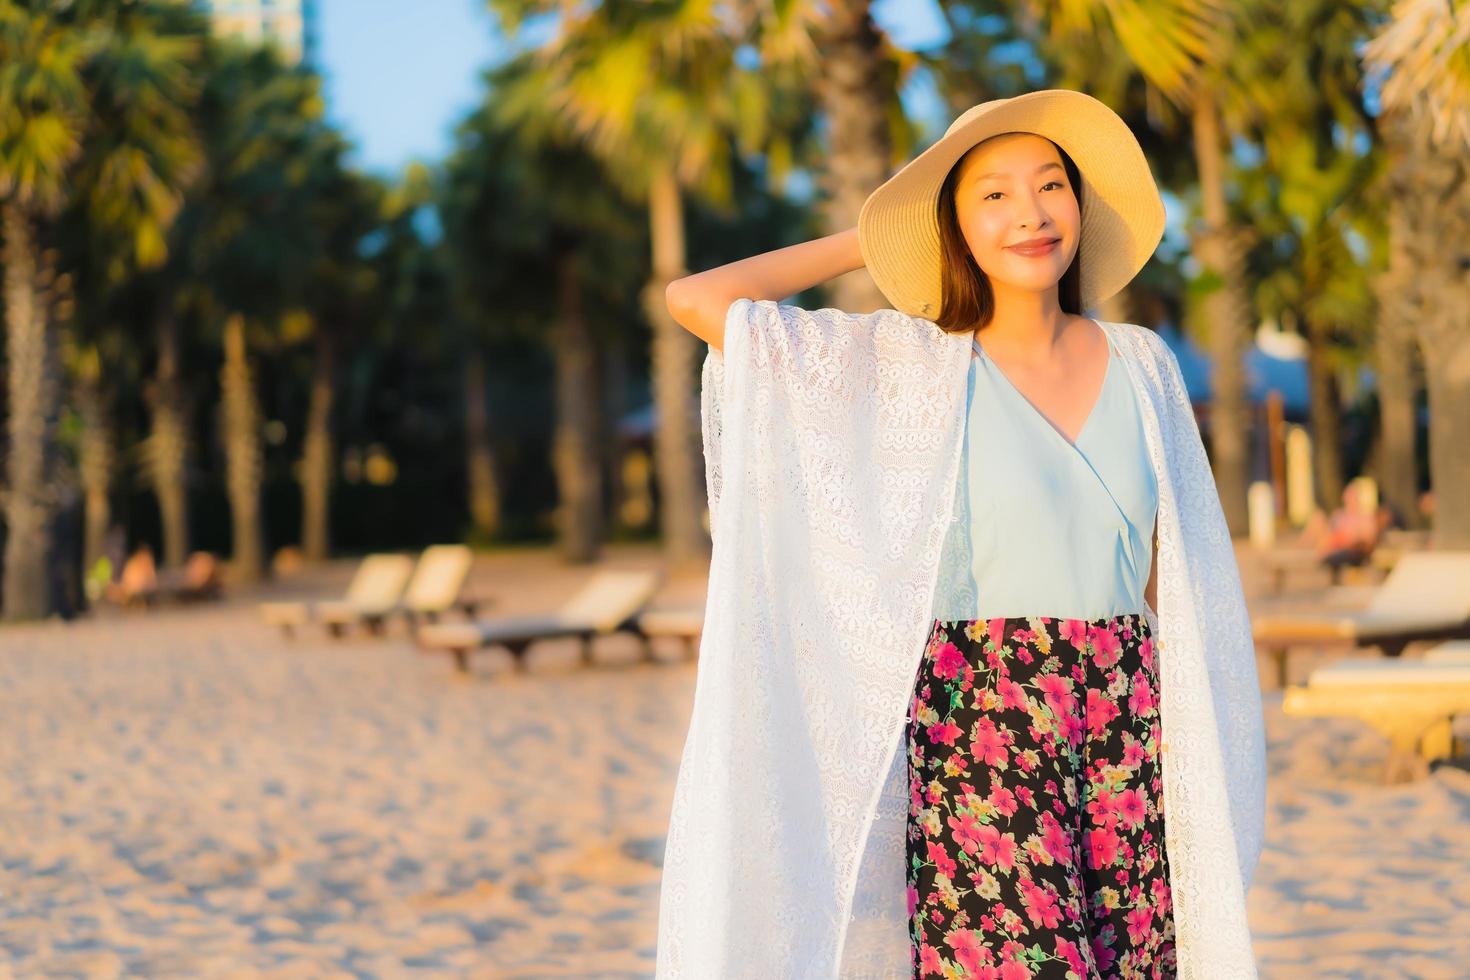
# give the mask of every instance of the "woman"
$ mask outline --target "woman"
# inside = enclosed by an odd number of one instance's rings
[[[704,438],[715,548],[694,709],[676,788],[664,869],[657,971],[661,977],[1116,976],[1254,976],[1244,899],[1260,851],[1264,808],[1264,739],[1251,635],[1229,537],[1177,362],[1151,331],[1081,315],[1129,282],[1161,238],[1164,210],[1140,147],[1121,118],[1083,93],[1049,90],[975,106],[866,201],[857,229],[694,275],[669,286],[673,316],[712,347],[703,374]],[[771,300],[864,265],[895,308],[862,315],[779,306]]]

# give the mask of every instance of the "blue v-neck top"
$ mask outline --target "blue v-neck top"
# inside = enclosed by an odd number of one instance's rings
[[[1092,619],[1142,611],[1150,569],[1158,487],[1145,445],[1141,415],[1119,351],[1108,336],[1109,358],[1101,391],[1076,440],[1070,443],[1006,377],[975,339],[968,374],[965,431],[955,502],[942,554],[933,617],[942,620],[1037,616]]]

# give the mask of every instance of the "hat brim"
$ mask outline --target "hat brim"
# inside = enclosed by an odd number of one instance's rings
[[[916,317],[938,318],[942,298],[940,237],[936,208],[939,193],[952,166],[978,142],[1006,132],[1030,132],[1051,140],[1067,152],[1077,166],[1083,182],[1079,254],[1083,256],[1080,290],[1084,308],[1091,309],[1123,288],[1143,268],[1162,238],[1166,210],[1140,144],[1125,122],[1104,103],[1082,92],[1051,88],[980,105],[958,119],[943,136],[888,179],[865,200],[859,215],[859,245],[870,275],[894,308]]]

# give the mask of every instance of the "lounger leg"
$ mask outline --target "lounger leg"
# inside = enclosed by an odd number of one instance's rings
[[[453,648],[452,652],[458,672],[465,674],[469,673],[469,666],[468,661],[469,651],[464,648]]]
[[[519,642],[515,643],[507,643],[506,646],[512,656],[517,672],[524,672],[527,670],[526,653],[529,644],[524,642]]]
[[[384,634],[386,626],[386,621],[384,617],[376,616],[366,618],[366,624],[370,633],[375,636],[380,636]]]
[[[326,625],[327,632],[334,638],[340,638],[344,635],[345,629],[344,624],[338,623],[330,623]]]
[[[591,666],[593,663],[592,638],[589,636],[581,636],[581,658],[584,665]]]
[[[1280,647],[1266,647],[1266,653],[1275,661],[1278,684],[1278,689],[1285,690],[1288,685],[1288,647],[1282,646]]]
[[[1428,729],[1421,738],[1420,752],[1427,763],[1453,757],[1453,732],[1452,719],[1445,718]]]

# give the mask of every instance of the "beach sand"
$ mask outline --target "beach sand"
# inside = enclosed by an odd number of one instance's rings
[[[696,676],[675,643],[660,644],[650,665],[630,636],[602,641],[595,668],[580,667],[575,643],[533,647],[528,672],[515,674],[503,653],[481,653],[469,678],[457,677],[448,657],[419,653],[399,625],[385,637],[330,641],[314,628],[289,641],[261,624],[253,603],[263,596],[339,592],[352,564],[337,563],[215,606],[101,616],[85,622],[0,628],[0,976],[523,977],[649,977],[653,972],[662,843]],[[1263,977],[1464,977],[1470,958],[1470,771],[1445,765],[1417,783],[1386,787],[1379,781],[1387,743],[1359,724],[1283,717],[1277,691],[1266,692],[1271,801],[1267,844],[1249,906]],[[479,556],[474,586],[497,597],[496,613],[546,609],[591,574],[538,552]],[[661,592],[659,604],[699,602],[704,582],[681,578]],[[629,547],[608,552],[622,567],[656,564],[652,550]]]

